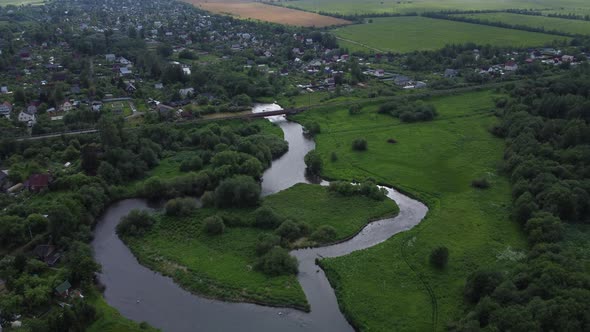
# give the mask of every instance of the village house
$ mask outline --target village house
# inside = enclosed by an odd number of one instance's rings
[[[37,193],[45,189],[47,189],[51,180],[51,176],[48,174],[33,174],[25,181],[24,186],[29,191]]]
[[[455,69],[446,69],[444,73],[444,77],[447,78],[453,78],[457,76],[459,72]]]
[[[12,104],[8,102],[3,102],[5,103],[0,104],[0,117],[3,117],[10,118],[11,113],[13,109]]]
[[[37,258],[45,263],[49,266],[54,266],[58,261],[61,257],[61,254],[54,245],[39,245],[34,248],[33,252]]]
[[[564,55],[561,57],[561,61],[564,62],[570,63],[574,62],[575,59],[574,56],[568,55]]]
[[[36,118],[35,114],[29,114],[23,111],[21,111],[18,116],[18,121],[27,123],[28,126],[31,127],[36,124]]]
[[[67,298],[69,296],[69,292],[72,286],[71,286],[70,282],[66,280],[61,284],[55,288],[55,291],[57,295],[63,298]]]
[[[110,62],[114,62],[116,61],[116,57],[115,54],[106,54],[105,56],[105,60]]]
[[[5,192],[10,186],[10,181],[8,175],[6,171],[0,171],[0,192]]]
[[[64,112],[68,112],[72,110],[73,108],[73,104],[69,101],[65,100],[60,106],[60,111]]]
[[[506,63],[504,67],[504,70],[509,71],[515,71],[519,68],[518,67],[517,63],[513,61],[510,61]]]
[[[182,98],[187,98],[188,96],[192,96],[194,93],[194,88],[184,88],[179,90],[179,93]]]

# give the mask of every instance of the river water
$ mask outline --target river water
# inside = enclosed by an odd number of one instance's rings
[[[152,209],[145,200],[129,199],[111,205],[98,222],[92,244],[96,260],[103,266],[99,278],[106,287],[104,294],[106,301],[124,316],[135,321],[145,321],[164,331],[319,331],[333,332],[353,331],[339,309],[334,292],[323,272],[315,263],[316,258],[341,256],[379,244],[395,234],[411,228],[419,223],[427,213],[427,206],[387,187],[389,199],[395,200],[401,209],[397,217],[385,219],[369,224],[357,235],[348,241],[326,247],[297,250],[290,253],[300,261],[298,278],[311,306],[311,313],[306,313],[292,309],[274,308],[244,303],[231,303],[202,298],[183,289],[172,280],[141,265],[122,241],[116,236],[115,229],[121,218],[134,209]],[[305,176],[304,155],[315,148],[315,143],[302,135],[302,128],[299,124],[288,121],[282,115],[267,118],[283,130],[285,139],[289,144],[289,151],[273,163],[263,176],[262,193],[266,196],[288,188],[297,183],[309,183]],[[254,107],[253,112],[261,112],[281,109],[277,104],[261,104]]]

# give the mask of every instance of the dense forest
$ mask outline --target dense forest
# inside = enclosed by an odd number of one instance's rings
[[[479,270],[468,278],[464,292],[466,302],[474,304],[473,308],[461,322],[453,326],[453,330],[472,331],[483,329],[491,331],[586,331],[590,328],[590,259],[585,248],[571,248],[566,229],[590,223],[590,68],[583,66],[573,71],[570,76],[549,80],[531,80],[517,86],[508,87],[510,98],[498,100],[497,105],[502,116],[502,124],[492,129],[495,134],[506,139],[504,169],[512,182],[513,206],[513,219],[520,223],[529,240],[530,250],[527,256],[518,267],[508,275],[492,269]]]

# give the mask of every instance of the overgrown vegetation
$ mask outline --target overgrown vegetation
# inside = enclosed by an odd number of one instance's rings
[[[474,328],[505,330],[581,330],[588,329],[590,322],[587,314],[590,310],[590,285],[588,281],[588,257],[564,245],[564,223],[587,223],[590,210],[588,154],[590,143],[589,83],[590,71],[585,65],[568,78],[526,82],[510,91],[511,98],[502,110],[503,116],[502,123],[493,129],[495,133],[506,138],[507,145],[504,156],[506,170],[512,183],[513,217],[521,225],[529,240],[530,251],[525,260],[508,274],[492,269],[477,271],[469,278],[464,291],[466,301],[477,305],[455,326],[455,330],[470,330]]]

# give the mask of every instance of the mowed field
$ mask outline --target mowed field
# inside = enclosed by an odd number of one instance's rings
[[[497,172],[503,155],[504,141],[492,136],[488,130],[497,120],[493,112],[495,95],[487,90],[459,95],[433,98],[424,102],[436,106],[439,117],[431,122],[405,124],[390,116],[377,113],[378,105],[366,106],[359,115],[350,115],[345,107],[333,107],[306,112],[296,116],[297,121],[317,121],[321,126],[321,133],[316,137],[317,149],[324,161],[325,175],[331,178],[354,180],[361,180],[368,177],[400,188],[412,194],[428,205],[430,210],[425,220],[410,231],[396,235],[380,245],[342,257],[322,261],[331,283],[336,289],[339,304],[348,317],[352,319],[360,331],[444,331],[447,323],[463,314],[463,289],[466,277],[477,268],[496,266],[501,270],[514,265],[515,253],[525,251],[526,243],[517,224],[509,220],[511,197],[508,181]],[[435,269],[428,263],[431,249],[441,245],[448,247],[450,252],[449,265],[441,271]],[[350,142],[359,137],[365,138],[369,144],[367,152],[354,152]],[[471,188],[471,180],[486,177],[492,184],[486,191]],[[339,159],[332,163],[330,155],[335,152]],[[390,138],[397,140],[396,144],[387,143]]]
[[[536,33],[503,28],[416,16],[402,17],[375,18],[372,23],[359,24],[338,28],[333,30],[337,37],[342,38],[340,47],[346,47],[353,51],[358,50],[368,51],[370,48],[400,53],[422,50],[432,50],[441,48],[448,44],[462,44],[468,42],[473,42],[477,44],[488,44],[496,46],[510,46],[514,47],[537,46],[542,46],[556,40],[570,40],[565,37],[540,33]]]
[[[492,13],[470,14],[457,14],[457,16],[481,20],[486,20],[492,22],[497,22],[514,25],[519,25],[538,28],[542,28],[546,31],[556,31],[574,34],[579,34],[586,35],[590,34],[590,21],[575,20],[540,16],[524,15],[502,12],[504,13]]]
[[[401,13],[437,11],[448,10],[489,10],[512,9],[541,9],[580,8],[590,8],[590,2],[586,0],[400,0],[365,0],[361,1],[355,0],[298,0],[282,2],[283,5],[299,8],[310,11],[336,13],[350,15],[354,14],[389,13]]]
[[[44,3],[44,0],[0,0],[0,6],[13,5],[17,5],[15,6],[22,5],[40,5]]]
[[[251,19],[294,26],[317,27],[322,27],[348,24],[351,22],[341,19],[303,11],[254,2],[205,2],[201,0],[184,0],[184,1],[204,10],[219,14],[229,15],[245,19]]]

